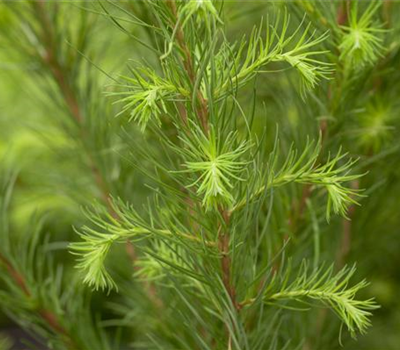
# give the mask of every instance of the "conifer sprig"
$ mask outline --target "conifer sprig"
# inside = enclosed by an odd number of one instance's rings
[[[142,240],[151,238],[158,239],[160,244],[166,249],[162,244],[161,240],[169,240],[171,244],[175,244],[181,240],[200,245],[205,245],[210,248],[215,247],[215,242],[205,241],[198,235],[182,232],[172,229],[157,228],[143,219],[135,210],[132,206],[124,203],[120,200],[114,200],[112,203],[113,211],[117,214],[119,219],[117,221],[110,213],[99,206],[90,211],[86,211],[86,216],[92,223],[94,227],[84,226],[76,232],[82,238],[82,242],[75,242],[70,245],[70,251],[77,256],[78,263],[76,266],[83,274],[83,281],[96,290],[106,290],[119,289],[106,268],[106,259],[112,246],[117,243],[124,243],[128,240],[132,242],[138,242]],[[149,222],[153,222],[154,218],[150,218]],[[164,262],[160,254],[159,259]]]
[[[320,142],[310,141],[306,146],[303,152],[299,155],[295,149],[291,149],[283,165],[278,170],[277,161],[277,153],[272,157],[266,184],[261,186],[250,197],[240,201],[232,207],[232,212],[246,205],[247,202],[258,197],[268,189],[277,188],[292,183],[296,183],[312,185],[319,187],[325,188],[328,194],[328,200],[326,212],[326,218],[329,223],[332,212],[346,217],[348,207],[353,204],[358,204],[356,198],[361,196],[360,191],[345,186],[344,184],[359,178],[363,175],[349,173],[356,160],[347,160],[344,164],[340,164],[348,154],[342,154],[340,149],[334,157],[330,158],[324,163],[318,164],[321,149]]]
[[[210,24],[210,17],[221,24],[223,24],[222,20],[219,16],[218,12],[216,8],[211,0],[199,0],[195,1],[191,1],[187,2],[181,7],[179,11],[180,15],[179,21],[182,21],[182,28],[184,28],[186,24],[191,18],[192,16],[196,16],[198,21],[206,21],[209,28]]]
[[[137,267],[134,277],[147,281],[161,280],[167,276],[167,274],[173,274],[178,277],[181,277],[180,271],[171,267],[172,266],[178,266],[187,270],[192,269],[180,256],[185,254],[179,246],[180,245],[168,245],[163,241],[154,241],[151,247],[152,255],[145,253],[144,257],[138,258],[135,262],[135,267]],[[154,259],[153,255],[157,255],[158,259]]]
[[[186,96],[189,94],[183,89],[179,89],[176,85],[161,77],[153,71],[148,68],[144,68],[136,70],[131,70],[134,77],[122,76],[122,79],[129,83],[128,85],[124,84],[118,85],[119,88],[128,89],[128,91],[110,92],[109,96],[124,96],[115,102],[123,104],[121,111],[116,116],[129,112],[129,121],[133,120],[138,122],[143,133],[151,119],[160,127],[161,117],[162,113],[167,113],[166,103],[177,98],[178,95]]]
[[[265,303],[280,306],[282,301],[300,301],[303,299],[309,299],[318,301],[331,308],[347,327],[351,335],[355,338],[358,332],[364,334],[370,325],[371,311],[379,307],[373,299],[361,300],[355,299],[357,293],[368,285],[367,281],[362,281],[350,287],[349,286],[350,280],[356,271],[354,266],[351,268],[345,267],[334,275],[333,265],[326,270],[322,267],[316,270],[309,271],[309,265],[304,261],[298,273],[293,279],[290,266],[282,273],[274,275],[263,295],[262,298]],[[251,299],[244,302],[243,305],[249,305],[253,303],[255,299]]]
[[[240,159],[248,151],[249,147],[248,142],[243,142],[235,146],[236,134],[229,134],[224,141],[219,140],[218,136],[212,128],[209,137],[206,137],[201,130],[197,130],[189,137],[182,137],[181,140],[186,147],[182,151],[186,160],[184,165],[187,169],[180,172],[199,174],[194,182],[188,185],[189,188],[195,187],[197,193],[202,199],[202,205],[208,209],[213,208],[222,203],[229,206],[234,202],[234,198],[232,194],[233,185],[233,181],[242,181],[244,180],[240,175],[245,169],[247,162]]]
[[[348,62],[353,69],[358,70],[368,65],[372,65],[378,58],[382,56],[385,50],[383,44],[383,40],[381,36],[385,31],[381,26],[375,23],[373,17],[381,5],[379,1],[372,1],[363,14],[359,18],[358,11],[358,2],[353,2],[349,16],[349,22],[348,26],[340,26],[343,31],[343,36],[339,48],[341,51],[340,60]]]
[[[329,33],[326,32],[317,37],[315,31],[310,33],[311,22],[303,29],[303,21],[292,34],[288,34],[290,19],[286,12],[281,25],[279,15],[272,26],[267,20],[265,38],[263,38],[263,30],[262,25],[254,29],[247,43],[246,39],[242,40],[238,48],[235,51],[235,46],[223,45],[219,55],[222,56],[221,62],[224,66],[221,75],[223,75],[220,80],[222,84],[216,88],[215,97],[223,96],[230,89],[239,87],[245,84],[256,75],[261,72],[266,65],[272,62],[285,62],[298,71],[301,78],[301,90],[302,95],[316,86],[320,79],[329,79],[332,68],[330,64],[314,57],[327,53],[328,51],[316,49],[320,44],[328,38]],[[298,38],[300,30],[305,30],[302,33]]]

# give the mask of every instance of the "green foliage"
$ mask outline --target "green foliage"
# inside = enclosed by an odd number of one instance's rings
[[[359,178],[361,175],[353,175],[347,174],[355,162],[351,160],[340,166],[336,167],[338,163],[346,157],[346,154],[341,154],[340,150],[334,158],[326,160],[325,164],[318,164],[320,146],[313,147],[313,142],[309,142],[302,154],[296,160],[296,151],[291,150],[284,164],[271,181],[270,187],[277,187],[292,182],[321,186],[325,188],[328,194],[328,201],[326,213],[327,222],[329,222],[332,210],[336,214],[340,214],[346,218],[347,207],[358,202],[353,198],[360,195],[356,191],[350,188],[346,188],[343,184]]]
[[[376,101],[372,101],[367,105],[365,109],[359,112],[358,117],[359,122],[358,123],[360,128],[357,133],[358,141],[362,147],[371,149],[375,152],[379,151],[385,143],[390,142],[393,136],[394,127],[390,124],[393,122],[393,113],[391,109],[390,103],[387,102],[381,99],[376,99]]]
[[[200,19],[198,20],[203,20],[209,22],[209,17],[213,18],[216,21],[222,23],[222,21],[218,14],[218,12],[211,0],[201,0],[199,1],[192,1],[185,4],[182,8],[180,12],[182,19],[181,18],[182,23],[182,27],[185,27],[185,25],[190,19],[194,15]]]
[[[277,305],[282,300],[299,300],[306,298],[321,302],[332,308],[338,316],[347,327],[353,337],[359,332],[363,334],[370,325],[369,317],[371,316],[371,310],[378,308],[373,299],[360,301],[355,299],[355,296],[358,291],[366,287],[367,283],[363,281],[351,287],[348,286],[349,281],[355,272],[355,268],[344,268],[337,273],[333,275],[333,267],[326,269],[321,268],[310,272],[306,263],[303,263],[298,275],[290,282],[290,268],[284,271],[277,282],[276,274],[264,293],[263,300],[268,304]]]
[[[325,188],[328,194],[328,200],[326,212],[326,218],[329,223],[332,212],[346,217],[347,208],[351,205],[358,204],[354,197],[360,196],[359,191],[345,187],[345,183],[358,179],[362,175],[350,175],[349,171],[356,162],[349,159],[344,165],[336,166],[347,156],[339,150],[336,156],[329,159],[323,164],[318,164],[321,148],[319,140],[315,146],[315,142],[308,142],[303,152],[298,156],[296,150],[292,149],[289,152],[283,165],[278,169],[276,169],[278,160],[277,155],[280,152],[275,152],[271,157],[272,159],[269,168],[269,174],[266,185],[261,186],[250,198],[255,198],[265,192],[265,190],[286,185],[292,183],[297,183],[316,186]],[[248,200],[245,199],[235,205],[233,210],[243,207]]]
[[[329,36],[328,32],[318,36],[314,32],[309,35],[311,23],[303,29],[303,21],[296,30],[290,35],[287,34],[290,25],[289,16],[285,13],[282,23],[279,14],[273,26],[267,20],[265,38],[262,37],[263,29],[261,25],[257,28],[254,28],[248,42],[244,38],[235,51],[235,45],[228,45],[222,46],[222,51],[218,54],[221,56],[220,63],[223,67],[216,67],[216,71],[221,75],[219,81],[224,84],[216,88],[216,93],[217,97],[226,93],[230,86],[243,85],[250,80],[268,64],[272,62],[286,62],[298,72],[301,78],[301,92],[303,95],[315,87],[319,80],[328,78],[332,70],[331,65],[315,58],[315,56],[326,54],[326,50],[314,50]],[[301,35],[298,35],[301,30]]]
[[[8,2],[0,8],[1,111],[0,128],[0,308],[6,317],[36,338],[28,347],[67,350],[150,349],[256,350],[305,349],[396,349],[399,339],[383,330],[399,328],[396,269],[398,262],[398,169],[399,85],[400,42],[400,7],[392,2],[322,1],[267,2],[173,1],[105,1],[74,4],[45,1]],[[10,348],[13,336],[5,333],[5,341],[0,335],[0,347]]]
[[[145,129],[149,121],[153,117],[156,122],[160,125],[160,116],[166,112],[165,102],[175,98],[178,93],[176,86],[168,81],[161,78],[154,72],[147,69],[143,69],[136,73],[134,70],[135,78],[125,77],[127,76],[121,77],[131,85],[120,85],[121,88],[129,88],[129,91],[123,92],[113,92],[108,95],[121,95],[126,96],[116,101],[124,104],[123,109],[117,114],[119,115],[125,113],[126,111],[130,111],[130,116],[129,120],[136,120],[141,127],[142,133]]]
[[[358,19],[358,2],[354,2],[349,17],[349,26],[342,26],[343,34],[342,42],[339,46],[341,53],[340,59],[349,63],[352,68],[358,70],[364,66],[373,64],[378,58],[382,56],[384,52],[383,41],[380,35],[386,31],[373,24],[373,15],[377,12],[381,5],[378,1],[372,1],[368,7]]]
[[[187,169],[182,172],[200,174],[196,179],[189,187],[196,187],[197,194],[203,198],[202,203],[206,208],[218,207],[220,203],[231,206],[234,201],[232,194],[233,180],[240,181],[245,181],[245,179],[239,177],[241,172],[243,172],[246,162],[240,161],[241,156],[245,153],[248,147],[244,141],[234,149],[235,138],[234,134],[229,134],[222,144],[218,140],[220,139],[212,129],[209,139],[199,130],[191,135],[191,139],[187,137],[182,140],[183,144],[187,146],[183,151],[187,160],[184,165]]]
[[[28,233],[16,236],[10,227],[7,219],[12,193],[16,177],[16,173],[2,175],[1,201],[0,205],[2,224],[0,235],[2,242],[0,250],[0,261],[9,273],[1,275],[2,287],[0,291],[1,300],[0,305],[4,311],[8,315],[23,327],[32,330],[52,348],[65,350],[75,348],[89,349],[93,346],[99,349],[106,350],[110,349],[109,341],[103,330],[90,316],[90,309],[88,296],[77,278],[64,276],[61,266],[54,266],[54,258],[49,251],[50,245],[48,238],[44,238],[42,233],[44,223],[33,219],[31,220]],[[4,346],[11,343],[5,339]],[[64,282],[69,278],[68,285]]]
[[[128,239],[131,239],[143,235],[147,235],[151,233],[148,229],[139,226],[138,221],[142,221],[136,216],[134,212],[130,213],[130,217],[133,217],[133,221],[124,220],[123,225],[110,214],[102,209],[101,213],[97,212],[88,213],[88,218],[102,231],[97,231],[87,225],[82,228],[83,233],[79,234],[83,241],[72,243],[71,248],[72,252],[80,257],[77,267],[81,269],[85,272],[85,276],[84,281],[96,289],[111,289],[117,287],[115,283],[107,271],[104,265],[105,259],[113,243],[118,242],[124,242]],[[104,222],[101,215],[105,216],[112,223]],[[113,210],[118,210],[115,206]]]

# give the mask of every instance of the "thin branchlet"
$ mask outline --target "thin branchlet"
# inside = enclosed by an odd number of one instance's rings
[[[315,32],[310,32],[311,23],[307,25],[302,34],[298,38],[298,33],[303,27],[303,21],[293,33],[287,34],[289,27],[290,19],[286,12],[281,25],[279,16],[272,26],[267,20],[265,38],[263,38],[263,30],[261,25],[253,30],[249,39],[244,39],[239,44],[231,45],[226,44],[222,45],[216,61],[219,65],[217,68],[217,73],[220,77],[219,84],[215,90],[215,97],[220,98],[228,93],[232,90],[244,85],[257,75],[263,73],[263,69],[269,64],[273,62],[283,62],[288,64],[292,67],[299,73],[301,80],[300,91],[303,96],[315,87],[318,82],[322,79],[328,79],[332,71],[332,65],[317,58],[317,57],[327,53],[328,51],[313,48],[317,47],[328,38],[328,31],[317,37]]]
[[[348,160],[344,164],[340,165],[346,156],[339,151],[336,155],[324,163],[318,164],[320,149],[320,142],[309,142],[301,154],[297,156],[297,150],[291,149],[283,165],[278,169],[276,169],[277,158],[274,156],[271,161],[269,176],[265,180],[266,185],[261,185],[258,189],[249,196],[242,200],[237,202],[231,209],[232,213],[246,206],[246,204],[257,198],[267,190],[283,186],[292,183],[298,183],[323,188],[327,191],[328,196],[328,200],[326,212],[326,218],[329,223],[332,212],[346,217],[348,207],[353,204],[358,204],[356,197],[361,197],[360,191],[345,186],[345,184],[362,176],[359,174],[348,174],[355,162],[354,160]]]
[[[356,293],[368,285],[364,280],[353,286],[349,287],[349,282],[355,271],[354,267],[351,268],[345,267],[334,275],[332,267],[326,269],[320,268],[316,270],[310,270],[307,262],[303,262],[302,266],[298,274],[289,282],[293,273],[290,265],[285,271],[279,275],[274,275],[263,295],[262,300],[266,303],[271,305],[280,306],[282,301],[298,301],[302,299],[309,299],[318,301],[322,303],[333,310],[347,327],[352,337],[356,337],[357,332],[364,334],[366,330],[371,324],[369,319],[371,312],[379,307],[373,299],[363,300],[362,301],[355,299]],[[248,306],[255,302],[256,299],[249,299],[242,302],[241,306]]]

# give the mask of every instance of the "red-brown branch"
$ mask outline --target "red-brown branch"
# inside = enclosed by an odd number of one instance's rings
[[[41,0],[33,3],[35,9],[38,17],[42,25],[45,34],[42,39],[45,46],[45,54],[42,58],[44,63],[48,66],[61,93],[65,101],[70,114],[78,124],[80,128],[80,135],[83,142],[87,137],[86,131],[83,127],[83,117],[79,102],[68,78],[68,70],[57,60],[56,47],[53,35],[53,26],[46,12],[45,1]],[[109,213],[116,219],[118,219],[118,215],[115,211],[112,205],[109,190],[106,182],[91,153],[88,150],[87,155],[91,172],[97,187],[100,191],[102,200],[107,207]],[[127,240],[126,251],[133,263],[136,259],[136,254],[133,244]]]
[[[340,6],[337,13],[337,17],[336,19],[339,26],[343,25],[347,22],[348,16],[348,14],[350,10],[350,1],[348,0],[344,0]]]
[[[74,341],[67,331],[60,323],[58,319],[56,314],[50,310],[40,307],[37,312],[37,313],[48,326],[55,332],[63,335],[67,340],[68,345],[71,349],[75,350],[79,348],[75,345]],[[6,257],[0,254],[0,262],[5,266],[8,273],[11,278],[27,298],[31,298],[32,294],[28,287],[28,286],[24,277],[11,263]]]
[[[40,22],[42,25],[44,34],[42,39],[45,46],[45,51],[42,57],[44,62],[49,68],[63,96],[73,118],[80,124],[83,120],[78,101],[74,93],[67,76],[64,74],[65,70],[57,59],[56,47],[53,34],[53,29],[52,24],[46,12],[45,4],[44,0],[34,1],[33,4]]]
[[[2,262],[5,266],[10,276],[23,292],[26,296],[30,297],[31,295],[29,291],[25,282],[25,280],[21,274],[16,270],[13,267],[9,261],[2,255],[0,255],[0,262]]]
[[[222,281],[234,307],[239,311],[241,308],[240,304],[236,301],[236,291],[231,279],[231,258],[229,254],[229,241],[230,243],[229,231],[230,215],[228,211],[220,209],[221,214],[224,222],[219,225],[218,234],[218,246],[221,256]]]
[[[350,252],[351,248],[352,224],[351,220],[354,216],[356,207],[355,205],[351,205],[348,210],[348,219],[344,218],[343,220],[342,227],[343,227],[341,241],[337,251],[336,258],[336,264],[340,270],[345,264],[346,258]],[[359,186],[359,181],[355,179],[351,184],[352,189],[358,190]]]
[[[234,306],[238,310],[240,310],[240,306],[236,299],[236,291],[231,279],[231,258],[229,254],[229,242],[230,240],[228,227],[230,222],[230,212],[220,207],[220,212],[224,222],[219,224],[218,233],[218,246],[221,256],[221,260],[222,280],[225,288]],[[183,29],[179,23],[176,5],[174,0],[168,0],[167,3],[169,6],[174,17],[174,21],[173,25],[177,26],[176,31],[176,38],[178,45],[182,51],[184,56],[183,64],[193,88],[196,82],[196,72],[193,65],[193,61],[191,53],[185,41]],[[209,134],[208,103],[199,88],[196,92],[199,105],[196,110],[198,118],[205,133]]]
[[[178,15],[175,0],[168,0],[167,2],[169,6],[174,17],[176,27],[176,37],[178,45],[182,51],[184,56],[183,63],[185,69],[191,83],[193,87],[196,82],[196,72],[193,65],[193,61],[191,53],[189,48],[186,43],[183,30],[178,20]],[[198,118],[202,126],[203,130],[207,133],[209,132],[208,115],[208,104],[206,99],[203,95],[200,89],[197,89],[196,94],[198,101],[199,105],[196,110]]]
[[[46,12],[45,4],[45,0],[40,0],[33,3],[35,9],[38,17],[42,25],[44,34],[42,39],[45,46],[45,53],[43,57],[43,63],[48,66],[61,93],[65,101],[70,114],[80,126],[81,139],[84,141],[87,137],[86,131],[83,127],[83,115],[77,98],[68,76],[68,70],[61,64],[57,58],[56,47],[53,34],[53,26]],[[89,167],[99,190],[100,190],[103,202],[106,204],[109,211],[113,217],[117,218],[117,215],[112,207],[109,195],[110,192],[108,188],[105,180],[101,172],[97,166],[90,152],[87,152],[89,163]]]

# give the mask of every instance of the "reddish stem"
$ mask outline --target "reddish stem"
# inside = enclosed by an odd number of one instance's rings
[[[344,267],[346,258],[350,251],[351,247],[352,226],[352,222],[351,220],[354,215],[356,209],[355,205],[351,205],[348,210],[348,219],[343,218],[343,228],[341,242],[336,255],[336,261],[338,268]],[[359,187],[359,182],[360,181],[356,180],[351,183],[351,187],[356,191]]]
[[[194,86],[196,82],[196,73],[193,65],[193,61],[192,56],[190,50],[185,41],[183,29],[180,24],[178,20],[178,14],[175,2],[174,0],[168,0],[167,2],[169,6],[174,17],[176,27],[176,38],[179,46],[183,52],[184,56],[183,64],[185,69],[187,73],[192,86]],[[199,104],[197,108],[197,115],[204,131],[208,134],[209,130],[208,119],[208,106],[206,98],[203,95],[199,88],[196,93]]]
[[[64,327],[60,323],[58,320],[57,315],[50,310],[40,307],[37,312],[38,314],[52,330],[66,337],[69,345],[71,349],[78,349],[74,342],[72,338]],[[26,281],[24,277],[18,270],[14,268],[10,261],[4,256],[0,253],[0,262],[4,264],[10,276],[13,280],[27,298],[31,298],[32,294],[27,285]]]
[[[229,231],[228,229],[230,221],[230,216],[229,211],[224,210],[220,209],[220,212],[223,218],[224,223],[219,225],[218,236],[218,246],[221,256],[221,260],[222,280],[228,294],[233,304],[238,311],[241,309],[241,305],[236,301],[236,291],[234,286],[231,280],[231,258],[229,254]]]

